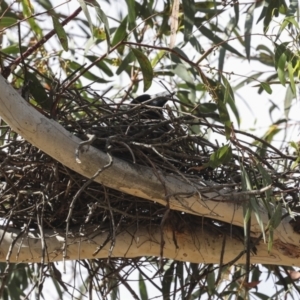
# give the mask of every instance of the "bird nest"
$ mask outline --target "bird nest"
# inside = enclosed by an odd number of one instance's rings
[[[274,173],[279,164],[280,159],[296,160],[295,156],[284,154],[264,141],[245,133],[240,133],[256,141],[254,150],[247,140],[243,141],[235,136],[239,133],[234,130],[231,139],[232,155],[223,163],[215,163],[212,159],[223,145],[209,141],[207,137],[212,132],[224,138],[225,130],[223,126],[216,123],[217,114],[213,113],[200,113],[198,107],[184,106],[171,95],[163,97],[163,106],[156,103],[160,98],[137,101],[115,101],[94,95],[94,100],[86,96],[88,91],[76,92],[71,90],[59,95],[60,99],[51,113],[45,112],[49,117],[57,120],[62,126],[87,143],[107,153],[112,157],[117,157],[133,164],[143,165],[152,169],[154,173],[171,174],[192,182],[214,183],[238,191],[242,190],[241,165],[250,177],[255,179],[256,190],[266,185],[264,179],[269,178],[279,194],[286,189],[283,197],[286,202],[295,203],[296,192],[290,188],[288,180],[279,181],[279,177],[284,178],[286,171]],[[15,133],[4,124],[1,128],[0,173],[0,216],[10,226],[36,228],[42,219],[44,229],[65,229],[72,201],[80,190],[80,195],[72,208],[72,214],[68,221],[70,226],[78,226],[84,224],[95,224],[102,226],[129,226],[136,223],[161,224],[166,208],[159,204],[114,190],[95,182],[86,183],[89,179],[76,173],[47,155]],[[172,220],[180,220],[187,224],[203,223],[199,217],[172,211]],[[266,174],[272,174],[264,177],[258,169],[258,162],[264,169]],[[289,180],[295,184],[294,179],[289,175]],[[216,225],[220,231],[220,222]]]

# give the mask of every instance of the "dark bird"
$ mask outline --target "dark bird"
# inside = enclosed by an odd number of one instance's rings
[[[141,104],[145,103],[145,105],[149,106],[153,106],[161,108],[166,104],[169,99],[170,98],[164,97],[162,96],[153,98],[148,94],[144,94],[134,98],[131,102],[131,104]],[[157,109],[145,108],[145,111],[141,114],[148,119],[162,119],[163,117],[161,110]]]
[[[163,107],[169,99],[166,97],[160,96],[162,97],[156,97],[152,99],[152,98],[149,94],[145,94],[140,96],[139,96],[135,98],[130,102],[133,104],[140,104],[147,101],[147,103],[146,104],[150,106]]]

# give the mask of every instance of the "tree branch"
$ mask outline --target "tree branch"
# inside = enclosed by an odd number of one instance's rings
[[[178,232],[174,232],[166,225],[163,230],[164,240],[163,256],[167,258],[182,261],[187,261],[195,263],[220,263],[220,253],[224,250],[223,265],[232,261],[244,250],[244,244],[240,241],[227,236],[225,240],[225,249],[223,243],[223,239],[221,235],[203,227],[193,228],[192,232],[188,229]],[[150,226],[145,226],[139,225],[139,227],[132,226],[123,230],[123,231],[116,235],[115,244],[111,253],[111,257],[125,257],[130,258],[146,256],[154,256],[159,257],[161,252],[161,227],[156,225]],[[7,259],[11,262],[41,262],[41,255],[42,243],[41,238],[38,232],[30,232],[20,237],[18,229],[8,228],[6,231],[0,226],[0,236],[4,235],[0,248],[0,261],[6,261],[6,255],[13,240],[15,244],[12,250],[12,255]],[[111,242],[106,243],[109,234],[109,230],[96,230],[88,229],[91,234],[85,234],[79,235],[78,230],[71,231],[68,237],[67,259],[71,260],[80,259],[107,258],[111,250]],[[284,247],[280,241],[275,241],[271,253],[268,253],[268,244],[261,244],[257,245],[257,255],[251,254],[251,263],[258,263],[278,265],[297,265],[300,253],[299,249]],[[46,254],[44,258],[44,262],[53,261],[61,261],[63,258],[63,247],[65,240],[65,232],[59,232],[45,230],[45,242]],[[245,263],[246,255],[243,255],[236,263]],[[292,251],[294,256],[285,254]]]

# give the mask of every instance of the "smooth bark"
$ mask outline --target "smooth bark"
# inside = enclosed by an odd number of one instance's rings
[[[130,226],[120,233],[116,235],[115,244],[110,254],[110,250],[112,245],[110,241],[105,245],[109,230],[96,230],[91,234],[86,235],[80,234],[73,229],[68,236],[68,249],[65,259],[68,260],[97,258],[117,257],[125,257],[129,258],[147,256],[160,256],[161,252],[161,230],[159,226],[140,226],[138,228]],[[163,250],[163,256],[167,258],[182,261],[187,261],[197,263],[210,263],[225,264],[235,259],[244,249],[243,243],[239,240],[227,236],[223,243],[223,236],[199,227],[193,227],[193,230],[186,229],[179,232],[173,232],[169,227],[165,226],[163,232],[164,247]],[[42,250],[41,236],[39,232],[32,232],[19,236],[19,231],[10,227],[6,232],[0,228],[0,234],[3,238],[0,248],[0,261],[21,262],[40,262],[59,261],[63,260],[63,250],[65,239],[65,232],[60,233],[48,230],[44,230],[45,252],[45,258],[41,257]],[[257,255],[251,255],[251,263],[256,263],[280,265],[299,265],[298,257],[300,250],[296,250],[293,255],[286,255],[291,249],[284,246],[280,241],[276,241],[270,254],[268,253],[267,244],[261,243],[257,246]],[[245,263],[245,254],[236,262],[239,263]],[[11,255],[9,251],[12,241],[15,241]],[[223,258],[221,262],[221,253],[223,253]],[[100,251],[97,250],[103,246]]]

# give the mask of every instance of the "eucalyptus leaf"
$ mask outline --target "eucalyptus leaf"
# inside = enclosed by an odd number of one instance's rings
[[[141,51],[137,49],[133,48],[132,47],[132,51],[137,59],[141,68],[141,70],[143,75],[144,87],[144,91],[146,91],[149,89],[152,84],[153,77],[154,75],[152,67],[150,62],[146,55]]]

